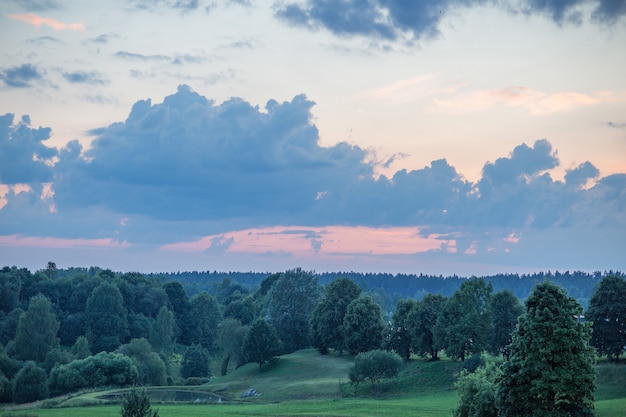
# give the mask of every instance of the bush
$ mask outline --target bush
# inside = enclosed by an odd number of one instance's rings
[[[85,388],[90,388],[106,386],[126,386],[134,384],[138,382],[138,371],[131,359],[124,355],[116,353],[108,353],[102,352],[97,355],[74,361],[68,364],[55,366],[50,374],[49,383],[51,391],[55,394],[63,394],[76,391]]]
[[[480,366],[473,371],[463,370],[455,385],[460,398],[459,405],[454,411],[454,417],[497,417],[498,411],[496,403],[497,391],[498,386],[496,381],[501,373],[501,367],[494,361],[490,361],[484,366]]]
[[[25,403],[47,398],[49,393],[47,383],[47,376],[45,370],[36,365],[34,361],[28,361],[16,375],[13,384],[13,400],[17,403]]]
[[[395,353],[382,350],[375,350],[367,352],[361,353],[356,356],[354,365],[349,372],[349,377],[351,381],[355,385],[368,380],[372,385],[376,393],[379,393],[381,388],[379,384],[382,380],[387,379],[395,378],[402,367],[403,362],[400,356]]]

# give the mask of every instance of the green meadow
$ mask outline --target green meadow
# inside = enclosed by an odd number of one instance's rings
[[[355,388],[348,383],[347,372],[353,361],[351,356],[319,355],[315,350],[304,350],[283,356],[260,371],[257,364],[248,364],[221,377],[215,377],[207,384],[195,387],[160,387],[147,389],[153,408],[158,409],[161,417],[283,416],[390,417],[426,417],[451,416],[458,400],[452,384],[461,368],[461,363],[444,360],[432,362],[415,359],[408,364],[396,380],[386,383],[380,395],[374,396],[371,387],[364,385]],[[59,398],[43,403],[13,408],[5,408],[0,415],[6,417],[18,416],[57,417],[108,417],[119,416],[120,404],[111,399],[111,394],[122,393],[123,389],[87,393],[69,398]],[[596,413],[597,417],[624,417],[626,408],[626,364],[599,363],[597,367]],[[257,389],[259,396],[241,398],[241,394],[251,388]],[[220,404],[209,398],[218,394],[223,400]],[[172,402],[171,398],[179,398],[179,402]]]

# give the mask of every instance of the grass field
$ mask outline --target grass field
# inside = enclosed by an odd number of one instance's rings
[[[152,398],[153,408],[158,408],[160,417],[201,417],[264,416],[389,417],[450,417],[458,400],[453,387],[454,378],[462,366],[458,363],[444,360],[437,362],[414,360],[404,369],[398,379],[387,384],[379,397],[372,398],[370,387],[364,385],[355,390],[348,382],[347,373],[352,363],[352,357],[331,355],[322,356],[312,350],[305,350],[281,357],[277,362],[260,372],[257,365],[249,364],[222,377],[213,378],[210,383],[197,387],[176,387],[192,393],[215,393],[221,395],[225,402],[208,404],[194,404],[190,401],[176,404],[162,404],[154,399],[159,397],[158,391],[171,390],[172,386],[147,390]],[[56,408],[33,408],[32,404],[26,408],[4,410],[0,415],[4,417],[27,415],[41,417],[110,417],[119,416],[120,406],[99,398],[103,392],[86,394],[69,399],[56,401]],[[596,417],[626,417],[626,366],[603,363],[597,366],[598,372],[596,398]],[[241,393],[250,388],[256,388],[262,395],[241,400]]]

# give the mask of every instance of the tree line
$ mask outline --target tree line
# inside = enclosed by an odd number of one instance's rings
[[[320,275],[299,269],[266,275],[253,286],[235,281],[232,274],[224,275],[205,290],[188,291],[183,283],[154,275],[115,272],[99,268],[58,270],[51,261],[46,268],[32,273],[25,268],[4,267],[0,271],[0,401],[25,402],[96,387],[109,386],[199,384],[215,373],[223,374],[248,362],[257,362],[261,368],[278,355],[314,346],[323,355],[332,350],[353,355],[379,350],[394,351],[406,361],[416,354],[436,361],[442,352],[450,358],[464,361],[484,351],[509,356],[512,333],[524,308],[511,290],[494,291],[494,285],[485,278],[464,279],[450,296],[432,292],[399,299],[391,312],[383,307],[381,294],[347,276],[335,278],[324,285],[320,284]],[[626,332],[614,328],[626,322],[626,289],[621,274],[603,276],[591,298],[587,315],[596,321],[592,340],[599,352],[618,359],[624,345]]]

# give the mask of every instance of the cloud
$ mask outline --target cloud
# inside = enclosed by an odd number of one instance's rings
[[[50,138],[51,129],[40,127],[35,129],[30,127],[30,118],[24,115],[18,123],[14,123],[14,115],[8,113],[0,117],[0,184],[22,184],[43,183],[51,181],[54,171],[48,162],[57,155],[57,150],[46,146],[42,143]]]
[[[589,180],[598,178],[600,173],[600,172],[594,165],[587,161],[587,162],[581,164],[576,168],[571,170],[567,170],[565,177],[565,181],[567,185],[572,185],[576,187],[581,188],[585,186]]]
[[[14,3],[16,3],[26,10],[33,11],[46,11],[53,10],[61,8],[58,2],[51,0],[13,0]]]
[[[37,15],[33,13],[28,13],[24,14],[9,14],[8,17],[13,19],[18,20],[31,25],[39,29],[42,26],[47,26],[57,31],[62,30],[67,30],[84,32],[86,30],[83,23],[72,23],[68,24],[51,18],[43,17]]]
[[[165,55],[156,54],[154,55],[147,55],[125,51],[119,51],[113,54],[115,57],[129,60],[144,61],[166,61],[172,59]]]
[[[512,107],[519,107],[527,109],[532,115],[543,115],[553,113],[571,111],[580,108],[598,105],[614,99],[614,93],[606,91],[601,91],[590,94],[575,92],[561,92],[547,93],[523,86],[512,86],[499,89],[481,90],[466,92],[461,91],[443,98],[433,98],[436,110],[457,113],[469,113],[488,109],[495,105],[502,104]]]
[[[596,8],[593,13],[592,17],[598,21],[610,24],[614,24],[624,16],[626,15],[626,0],[599,0],[598,4]]]
[[[60,39],[50,36],[42,36],[37,38],[31,39],[28,40],[29,43],[39,44],[40,45],[48,43],[65,44]]]
[[[76,72],[62,73],[63,77],[69,82],[73,84],[81,84],[100,85],[104,85],[108,83],[108,79],[102,78],[100,74],[94,71],[87,72],[83,71],[74,71]]]
[[[613,128],[622,129],[626,129],[626,123],[618,123],[610,121],[605,123],[610,127]]]
[[[118,242],[111,239],[66,239],[50,237],[31,237],[15,235],[0,236],[0,247],[5,246],[16,248],[22,247],[35,248],[53,248],[62,249],[81,248],[104,249],[127,248],[131,245],[127,242]]]
[[[114,33],[107,33],[105,34],[101,34],[95,37],[90,39],[90,41],[94,43],[103,44],[108,43],[111,39],[120,37],[118,35]]]
[[[338,36],[359,36],[389,41],[408,39],[418,40],[431,39],[439,36],[441,20],[450,13],[461,9],[489,5],[516,13],[546,15],[559,25],[566,23],[580,24],[584,18],[587,6],[591,7],[593,20],[601,24],[614,24],[626,14],[626,0],[521,0],[516,2],[477,0],[429,0],[417,1],[395,0],[344,0],[339,2],[330,0],[306,0],[297,2],[291,1],[281,1],[276,3],[276,17],[294,26],[299,26],[313,30],[323,28]]]
[[[448,239],[441,239],[436,235],[422,235],[417,227],[396,227],[380,228],[333,226],[312,229],[293,226],[291,227],[273,227],[249,229],[218,235],[205,236],[195,241],[168,244],[161,247],[161,251],[214,253],[217,249],[219,253],[242,254],[288,253],[294,256],[317,256],[340,257],[363,255],[411,254],[442,249],[448,244]]]
[[[3,68],[0,72],[0,78],[7,86],[17,88],[25,88],[32,87],[32,82],[42,80],[43,78],[43,73],[35,66],[31,64],[23,64],[23,65],[7,68]]]
[[[232,230],[253,230],[258,242],[279,241],[297,245],[288,250],[286,244],[278,243],[266,251],[280,253],[331,253],[334,244],[331,231],[344,226],[342,233],[362,232],[364,243],[374,229],[389,230],[411,228],[423,238],[433,237],[439,246],[430,249],[458,253],[512,249],[512,230],[589,227],[626,229],[626,175],[602,177],[590,161],[566,171],[565,181],[554,180],[549,173],[561,165],[557,153],[546,139],[516,146],[509,155],[484,164],[480,181],[469,181],[443,158],[418,169],[397,171],[392,175],[375,175],[377,167],[390,161],[377,161],[368,150],[346,143],[322,147],[312,113],[314,102],[302,94],[282,103],[270,99],[262,108],[235,97],[218,104],[183,85],[159,104],[149,99],[136,101],[126,119],[91,131],[93,140],[89,149],[74,140],[59,150],[43,146],[51,130],[31,128],[27,117],[15,125],[11,114],[2,117],[0,159],[0,184],[30,184],[29,192],[6,191],[0,213],[0,232],[8,235],[45,230],[68,237],[68,232],[94,238],[113,237],[117,240],[157,243],[186,242],[200,251],[232,253],[245,238]],[[492,228],[490,236],[466,232],[472,228]],[[524,240],[524,232],[515,233],[514,238]],[[348,244],[359,247],[358,238]],[[44,200],[46,183],[50,190]]]

